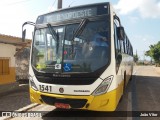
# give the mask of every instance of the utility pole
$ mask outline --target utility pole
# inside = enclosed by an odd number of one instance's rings
[[[61,9],[62,7],[62,0],[58,0],[58,8],[56,9]]]

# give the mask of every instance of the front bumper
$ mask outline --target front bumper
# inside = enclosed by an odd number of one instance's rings
[[[30,97],[31,101],[37,103],[42,104],[46,104],[53,105],[53,107],[56,102],[67,104],[70,104],[71,108],[76,109],[83,109],[97,111],[114,111],[116,108],[117,104],[119,100],[117,98],[118,89],[116,89],[112,91],[102,95],[96,96],[91,96],[93,95],[87,96],[80,96],[62,95],[52,94],[44,93],[37,91],[36,91],[31,88],[30,89]]]

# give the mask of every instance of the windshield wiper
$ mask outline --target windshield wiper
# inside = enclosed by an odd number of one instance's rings
[[[51,34],[53,38],[54,39],[55,39],[57,43],[56,48],[56,54],[58,54],[59,44],[59,36],[58,31],[56,34],[56,31],[52,28],[51,24],[48,23],[47,25]]]
[[[89,21],[87,18],[85,19],[83,19],[79,25],[76,31],[73,35],[73,39],[77,36],[79,36],[83,31],[85,27]]]
[[[89,21],[87,18],[85,19],[83,19],[80,23],[76,31],[75,31],[71,40],[72,42],[72,56],[74,52],[74,41],[75,37],[80,36],[86,26]]]

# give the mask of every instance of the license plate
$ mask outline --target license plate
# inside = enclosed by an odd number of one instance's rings
[[[53,105],[57,108],[68,109],[70,109],[70,105],[69,104],[59,103],[55,103],[55,105]]]

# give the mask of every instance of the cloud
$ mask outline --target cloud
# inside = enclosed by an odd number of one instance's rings
[[[139,6],[142,0],[119,0],[119,3],[118,1],[117,5],[114,6],[116,10],[118,10],[120,14],[124,14],[125,15],[137,9]]]
[[[158,18],[159,17],[160,19],[160,0],[158,3],[157,0],[143,0],[145,1],[142,6],[142,7],[139,8],[139,10],[141,14],[142,17],[146,17],[149,18],[149,17],[154,18]]]
[[[115,5],[114,6],[117,11],[119,11],[119,13],[123,15],[127,15],[133,12],[133,11],[137,11],[135,10],[139,11],[141,17],[146,18],[160,18],[160,1],[156,0],[119,0],[119,2]]]

